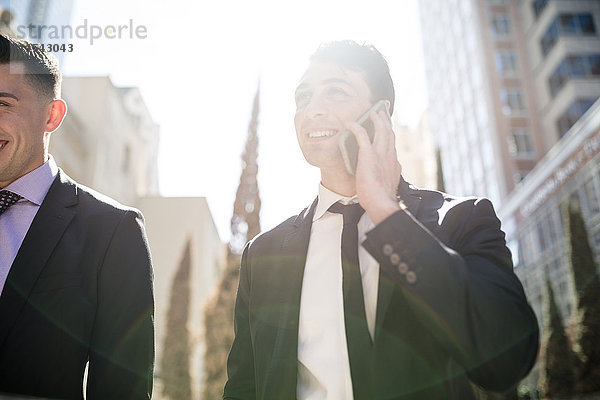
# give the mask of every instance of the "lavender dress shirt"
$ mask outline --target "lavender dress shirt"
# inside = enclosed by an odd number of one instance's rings
[[[12,264],[31,224],[58,172],[58,168],[51,155],[48,161],[36,169],[19,178],[4,188],[21,196],[21,199],[0,215],[0,295],[3,289]]]

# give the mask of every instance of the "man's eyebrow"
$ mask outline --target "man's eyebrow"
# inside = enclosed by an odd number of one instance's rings
[[[295,92],[299,92],[298,91],[303,89],[309,86],[308,85],[307,83],[302,83],[300,84],[296,87]]]
[[[348,85],[350,84],[347,80],[340,78],[328,78],[321,81],[321,84],[342,83]],[[309,86],[307,83],[302,83],[297,86],[297,87],[295,91],[297,92]]]
[[[19,98],[15,95],[11,93],[5,92],[0,92],[0,98],[5,97],[12,98],[18,101],[19,101]]]
[[[325,80],[321,82],[325,84],[338,83],[348,84],[350,83],[346,80],[341,78],[330,78]]]

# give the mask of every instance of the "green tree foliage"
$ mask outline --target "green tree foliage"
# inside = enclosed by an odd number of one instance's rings
[[[190,313],[191,291],[190,283],[191,265],[191,240],[188,238],[179,266],[171,285],[169,309],[167,316],[167,327],[162,356],[160,363],[160,378],[162,382],[162,394],[167,398],[173,400],[184,400],[191,399],[191,392],[190,359],[192,349],[188,322]]]
[[[576,380],[576,390],[578,394],[600,393],[600,278],[598,274],[598,267],[594,259],[593,253],[589,243],[588,235],[578,201],[572,199],[568,204],[564,206],[563,214],[566,220],[564,224],[567,241],[567,256],[571,266],[573,283],[576,291],[576,303],[574,335],[575,343],[574,350],[579,361]]]
[[[233,213],[230,226],[232,235],[230,241],[230,251],[234,254],[241,254],[243,247],[246,243],[260,232],[260,213],[261,203],[257,180],[258,166],[257,162],[258,154],[258,138],[257,134],[259,107],[259,90],[257,90],[254,100],[251,119],[248,128],[248,132],[244,151],[242,155],[242,170],[235,198]]]
[[[205,377],[203,398],[209,400],[221,398],[226,380],[226,362],[228,353],[233,340],[233,311],[239,276],[240,257],[244,244],[260,232],[260,214],[261,201],[259,195],[257,179],[258,166],[257,161],[258,138],[257,134],[259,107],[259,90],[257,90],[254,100],[251,119],[248,128],[248,133],[244,151],[242,155],[242,170],[234,204],[231,222],[231,239],[229,244],[227,260],[219,283],[216,292],[205,308],[205,332],[206,342],[205,365]]]
[[[567,397],[572,396],[575,382],[574,369],[574,357],[570,345],[554,295],[550,282],[546,278],[546,289],[547,293],[544,314],[546,345],[544,349],[541,383],[541,386],[546,396],[550,398],[557,397]]]
[[[231,255],[220,279],[215,295],[207,302],[205,310],[205,338],[207,345],[205,356],[205,381],[203,393],[203,398],[207,400],[221,398],[226,380],[226,364],[227,356],[233,340],[233,309],[239,276],[239,257]]]

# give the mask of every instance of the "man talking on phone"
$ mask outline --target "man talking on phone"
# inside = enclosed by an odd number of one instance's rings
[[[235,311],[235,337],[228,360],[228,377],[223,399],[371,400],[376,399],[474,399],[473,386],[497,393],[511,389],[531,370],[538,348],[538,326],[513,267],[504,236],[490,201],[481,197],[458,198],[437,191],[417,189],[403,180],[394,144],[394,133],[385,111],[393,112],[395,93],[386,60],[373,46],[344,41],[321,46],[314,54],[296,90],[295,128],[299,145],[308,163],[319,168],[322,175],[317,197],[309,207],[248,243],[243,252]],[[356,170],[343,159],[352,157],[347,146],[340,152],[340,139],[350,132],[358,143]],[[385,109],[367,114],[373,128],[373,142],[365,128],[356,122],[381,99],[386,105]]]

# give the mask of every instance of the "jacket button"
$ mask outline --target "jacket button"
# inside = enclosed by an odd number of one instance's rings
[[[399,273],[404,275],[405,274],[408,272],[408,266],[405,262],[401,262],[397,267],[397,269]]]
[[[390,261],[392,264],[393,265],[397,265],[399,264],[401,260],[399,255],[396,253],[394,253],[390,255]]]
[[[385,244],[382,250],[384,255],[387,256],[391,255],[393,251],[393,247],[389,244]]]
[[[417,276],[415,272],[413,271],[408,271],[406,274],[406,279],[408,283],[412,284],[416,282],[417,280]]]

